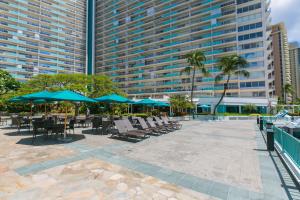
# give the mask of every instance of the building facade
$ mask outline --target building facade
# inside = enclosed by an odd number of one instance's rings
[[[293,100],[296,100],[296,98],[300,98],[300,47],[298,43],[290,43],[289,47],[290,57],[291,72],[292,76],[291,75],[293,90],[294,88]]]
[[[188,65],[183,57],[186,53],[200,49],[205,52],[207,59],[205,65],[211,74],[211,77],[204,77],[199,71],[196,75],[195,98],[218,98],[221,94],[225,83],[214,84],[214,78],[219,72],[217,64],[219,58],[226,55],[237,54],[247,59],[249,63],[247,69],[250,73],[250,78],[234,77],[229,86],[229,90],[226,95],[229,98],[259,98],[268,99],[274,96],[274,78],[271,41],[270,14],[270,1],[262,0],[199,0],[195,1],[175,0],[168,1],[164,0],[142,0],[138,1],[124,0],[117,1],[111,0],[96,0],[96,18],[95,73],[101,73],[112,77],[130,96],[138,98],[161,98],[165,95],[180,94],[189,94],[191,85],[191,78],[187,75],[183,75],[179,72]]]
[[[22,81],[32,77],[37,74],[76,73],[85,73],[86,57],[86,0],[0,0],[0,68],[8,71],[16,78]]]
[[[272,36],[273,58],[274,62],[275,84],[275,93],[282,101],[286,101],[288,103],[292,101],[292,96],[288,96],[290,95],[285,96],[284,92],[284,88],[285,84],[292,84],[291,79],[291,70],[289,52],[289,46],[287,32],[284,23],[278,23],[280,24],[273,25],[272,28]]]

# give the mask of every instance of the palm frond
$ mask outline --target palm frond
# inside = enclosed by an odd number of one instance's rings
[[[192,67],[188,66],[189,67],[186,67],[180,71],[180,75],[185,74],[190,75],[191,71],[192,71]]]
[[[237,72],[236,70],[234,74],[238,76],[243,76],[247,78],[249,78],[250,74],[247,70],[238,70]]]
[[[224,73],[220,73],[222,74],[218,74],[215,78],[215,83],[217,83],[221,81],[222,79],[223,81]]]

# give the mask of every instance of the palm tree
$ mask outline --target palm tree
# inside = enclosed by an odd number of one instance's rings
[[[228,55],[230,56],[225,56],[221,58],[218,64],[218,68],[220,69],[221,73],[215,77],[215,83],[217,83],[224,79],[225,77],[226,82],[225,82],[223,91],[222,95],[220,99],[216,105],[213,113],[215,116],[217,108],[222,101],[228,89],[228,85],[230,80],[233,76],[239,76],[241,75],[248,78],[250,74],[247,70],[242,69],[240,68],[245,68],[248,64],[247,60],[240,56],[236,55]]]
[[[190,66],[185,67],[181,72],[182,75],[184,73],[190,75],[192,74],[191,89],[191,91],[190,100],[193,105],[194,88],[195,84],[195,75],[197,70],[199,70],[205,75],[203,76],[208,76],[209,74],[209,73],[205,67],[204,63],[206,60],[206,58],[204,52],[200,50],[196,50],[196,51],[186,54],[184,57],[187,61],[189,65]],[[194,118],[194,111],[193,113],[193,120]]]
[[[292,85],[288,83],[286,83],[283,88],[284,92],[284,94],[285,104],[289,103],[287,101],[288,95],[293,93],[294,91]]]

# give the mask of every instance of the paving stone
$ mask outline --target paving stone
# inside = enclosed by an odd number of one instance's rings
[[[10,165],[19,167],[5,169],[13,173],[6,175],[3,179],[17,180],[17,185],[29,187],[23,191],[14,189],[15,193],[9,193],[15,195],[16,199],[24,195],[34,198],[40,198],[40,195],[46,195],[51,199],[60,199],[59,194],[73,197],[82,195],[83,199],[99,198],[114,199],[147,199],[154,195],[153,199],[165,198],[170,200],[177,199],[221,199],[234,200],[238,199],[255,200],[266,199],[276,200],[300,197],[299,192],[287,175],[284,171],[284,167],[280,165],[278,156],[274,153],[270,154],[266,151],[259,151],[267,148],[262,137],[250,121],[236,122],[215,122],[205,123],[194,121],[188,121],[182,130],[159,137],[152,137],[138,143],[132,143],[109,139],[105,136],[93,135],[85,135],[87,139],[67,144],[34,147],[21,145],[15,142],[9,142],[13,147],[0,149],[0,166],[6,161]],[[17,139],[0,134],[0,145],[7,145],[7,141]],[[32,188],[42,186],[43,179],[48,190]],[[1,191],[0,198],[9,196]],[[0,188],[3,188],[3,184],[0,179]],[[12,183],[10,189],[14,188]],[[62,152],[61,156],[57,152]],[[33,182],[37,185],[29,184]],[[14,169],[18,174],[14,173]]]

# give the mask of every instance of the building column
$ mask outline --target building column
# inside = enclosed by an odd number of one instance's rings
[[[241,105],[237,106],[239,107],[239,114],[243,113],[242,112],[242,106]]]
[[[87,0],[87,21],[86,46],[87,55],[86,62],[86,74],[90,75],[94,74],[95,69],[95,0]]]

